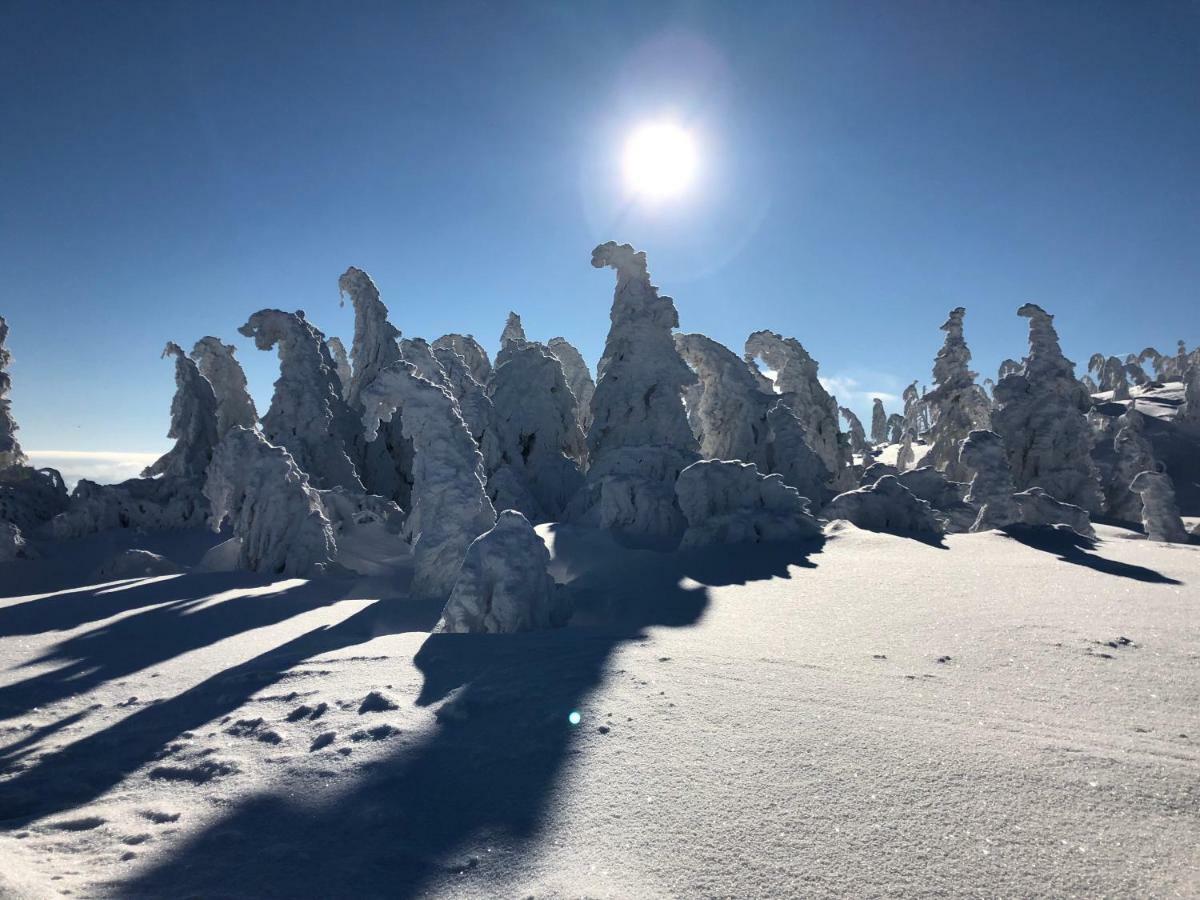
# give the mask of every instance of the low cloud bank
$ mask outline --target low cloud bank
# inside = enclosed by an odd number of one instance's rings
[[[61,473],[69,489],[73,489],[81,478],[104,484],[118,482],[138,476],[142,470],[156,460],[160,454],[154,453],[110,451],[25,450],[33,466],[55,468]]]

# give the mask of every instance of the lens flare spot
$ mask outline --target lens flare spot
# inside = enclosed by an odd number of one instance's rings
[[[580,712],[574,710],[569,713],[568,718],[569,723],[573,726],[579,725],[582,719]]]

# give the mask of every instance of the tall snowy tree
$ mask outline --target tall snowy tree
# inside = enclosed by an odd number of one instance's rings
[[[871,432],[871,442],[876,445],[882,444],[887,442],[887,427],[888,417],[885,411],[882,399],[877,397],[873,398]]]
[[[11,363],[11,354],[5,346],[9,332],[9,327],[4,317],[0,316],[0,469],[26,464],[27,459],[16,437],[17,425],[11,413],[11,402],[7,399],[11,387],[11,377],[6,370]]]
[[[342,399],[348,399],[352,377],[352,370],[347,351],[341,339],[335,336],[331,336],[326,339],[326,344],[335,364],[335,369],[342,386]]]
[[[704,459],[735,460],[756,464],[763,473],[767,471],[767,447],[771,436],[766,414],[771,398],[759,391],[754,377],[745,361],[725,346],[701,334],[675,334],[674,341],[679,354],[698,376],[698,389],[689,404],[687,413]]]
[[[976,373],[969,369],[971,354],[963,336],[964,307],[957,307],[950,312],[947,320],[940,328],[947,333],[945,341],[935,360],[933,371],[935,389],[924,398],[931,409],[932,446],[925,456],[923,464],[936,467],[952,480],[963,481],[970,479],[971,472],[960,462],[960,445],[971,431],[990,428],[990,404],[986,396],[975,382]]]
[[[448,348],[463,358],[469,369],[473,379],[481,385],[486,385],[491,372],[492,366],[486,351],[472,335],[463,335],[452,333],[441,336],[431,344],[435,352],[440,349]]]
[[[235,425],[254,430],[258,419],[256,408],[248,392],[245,374],[235,356],[236,348],[230,344],[225,344],[215,336],[206,336],[197,341],[190,355],[201,373],[211,384],[217,403],[217,431],[220,438]]]
[[[163,476],[193,482],[197,488],[203,485],[208,467],[218,440],[218,404],[211,384],[200,372],[196,363],[175,342],[168,342],[162,354],[164,358],[169,355],[175,357],[175,375],[176,389],[171,408],[171,423],[168,437],[176,441],[174,447],[144,471],[143,477]]]
[[[546,346],[560,360],[568,384],[576,401],[576,416],[579,426],[585,435],[589,429],[591,421],[591,399],[595,390],[595,384],[587,365],[579,351],[563,337],[552,337]]]
[[[839,411],[847,423],[851,449],[852,453],[865,453],[868,449],[866,433],[861,421],[853,411],[846,407],[839,407]],[[885,420],[884,435],[884,442],[886,442],[886,422]]]

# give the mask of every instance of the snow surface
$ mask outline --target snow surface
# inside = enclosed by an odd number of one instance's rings
[[[408,599],[402,573],[286,580],[244,572],[188,574],[87,585],[86,573],[130,546],[191,566],[221,537],[196,530],[136,535],[121,530],[41,547],[47,558],[0,566],[0,896],[175,897],[777,897],[788,896],[1185,897],[1200,893],[1200,596],[1200,547],[1151,543],[1129,531],[1098,524],[1099,543],[1054,529],[948,535],[942,547],[837,523],[824,544],[665,554],[621,548],[605,533],[553,524],[538,529],[552,552],[551,572],[578,608],[568,628],[520,635],[429,635],[441,606]]]

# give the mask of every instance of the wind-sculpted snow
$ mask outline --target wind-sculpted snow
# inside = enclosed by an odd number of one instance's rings
[[[513,633],[545,629],[565,624],[571,613],[568,599],[560,592],[547,570],[550,560],[546,546],[525,517],[515,510],[501,511],[494,526],[471,543],[454,586],[435,631],[449,633]]]
[[[258,420],[257,411],[248,391],[246,378],[241,366],[235,357],[236,348],[213,336],[206,336],[196,342],[190,355],[195,362],[201,375],[210,383],[217,402],[217,434],[219,439],[235,425],[250,429],[255,428]]]
[[[314,486],[326,488],[340,486],[359,491],[364,491],[348,452],[353,448],[358,429],[355,418],[341,395],[341,385],[322,334],[305,319],[302,312],[290,313],[274,309],[264,309],[252,315],[238,332],[253,338],[258,349],[269,350],[278,347],[281,374],[276,383],[270,409],[262,420],[263,436],[271,443],[286,448],[297,466],[306,473]]]
[[[368,439],[374,439],[382,422],[387,422],[399,408],[403,408],[403,434],[414,446],[412,503],[404,530],[414,550],[413,594],[425,597],[448,599],[469,545],[477,536],[493,527],[496,512],[486,493],[484,461],[450,391],[420,377],[411,363],[400,361],[385,369],[363,393],[363,422]]]
[[[868,450],[866,433],[859,417],[851,410],[846,407],[839,407],[840,414],[847,421],[851,452],[862,454]],[[886,439],[886,426],[885,428],[885,441]]]
[[[759,390],[747,363],[726,347],[701,334],[675,334],[674,339],[676,350],[697,375],[699,389],[689,403],[687,413],[704,459],[733,460],[756,463],[765,469],[770,435],[767,420],[767,408],[772,399]]]
[[[325,515],[320,496],[285,448],[271,445],[257,432],[235,426],[222,440],[215,453],[204,492],[211,505],[210,527],[217,532],[227,519],[238,545],[238,566],[246,570],[297,577],[311,577],[325,572],[333,565],[337,551],[332,527]]]
[[[494,425],[499,454],[494,468],[489,470],[488,493],[498,509],[517,509],[534,523],[559,519],[571,499],[584,484],[578,463],[584,452],[584,437],[576,421],[575,399],[566,382],[561,362],[543,346],[535,343],[509,344],[499,358],[487,390],[494,409]]]
[[[796,489],[787,485],[779,475],[762,475],[754,464],[719,460],[703,460],[686,467],[674,485],[678,501],[688,525],[681,542],[683,549],[710,545],[790,541],[814,538],[821,533],[819,524],[809,511],[808,502]]]
[[[1180,515],[1172,481],[1164,472],[1145,471],[1138,474],[1131,483],[1131,490],[1140,496],[1143,507],[1141,520],[1148,539],[1152,541],[1178,543],[1187,543],[1189,538]]]
[[[881,398],[874,398],[872,407],[871,440],[873,444],[877,445],[887,443],[888,431],[887,425],[888,418]]]
[[[782,400],[776,400],[767,413],[767,421],[770,431],[770,441],[767,448],[766,469],[770,474],[779,474],[785,483],[797,489],[800,495],[809,499],[817,507],[832,494],[828,487],[832,476],[821,459],[809,445],[804,427],[800,420]]]
[[[589,429],[591,421],[591,400],[595,390],[595,384],[586,363],[578,350],[563,337],[552,337],[547,345],[550,351],[560,360],[567,383],[571,390],[576,402],[576,417],[580,428],[585,435]]]
[[[1015,489],[1008,463],[1003,441],[994,431],[978,430],[970,433],[961,445],[960,462],[975,473],[964,501],[978,509],[978,516],[968,531],[977,532],[1003,528],[1021,520],[1021,508],[1013,497]]]
[[[58,471],[49,468],[37,469],[22,464],[0,469],[0,522],[8,522],[17,526],[24,532],[31,534],[42,525],[67,509],[69,498],[64,482]]]
[[[171,424],[167,437],[176,440],[175,446],[142,472],[143,478],[163,475],[183,481],[193,481],[198,486],[202,484],[219,437],[218,433],[217,402],[211,383],[200,372],[196,363],[175,342],[168,342],[161,356],[174,356],[176,389],[171,406]]]
[[[964,494],[967,488],[966,484],[949,480],[944,473],[931,466],[925,465],[919,468],[907,470],[897,476],[899,483],[919,498],[929,503],[936,513],[943,520],[946,532],[961,533],[970,531],[977,518],[978,510],[964,502]]]
[[[845,519],[861,529],[907,535],[939,537],[944,533],[943,524],[929,503],[917,497],[900,483],[897,477],[886,474],[870,486],[845,492],[835,497],[823,511],[822,515],[829,519]]]
[[[1142,511],[1142,499],[1130,488],[1134,478],[1143,471],[1158,471],[1160,467],[1156,461],[1151,441],[1144,435],[1145,417],[1136,408],[1136,400],[1133,406],[1116,420],[1117,430],[1113,440],[1115,460],[1105,486],[1105,509],[1108,515],[1129,522],[1140,522]]]
[[[481,385],[486,385],[492,369],[491,363],[486,351],[472,335],[464,335],[453,333],[441,336],[432,343],[436,356],[438,350],[447,349],[451,350],[464,360],[470,371],[472,378]]]
[[[1073,504],[1065,503],[1056,499],[1040,487],[1033,487],[1026,491],[1015,494],[1014,498],[1021,511],[1021,520],[1023,524],[1033,526],[1042,526],[1065,525],[1084,537],[1095,538],[1095,533],[1087,511]]]
[[[1003,438],[1014,482],[1018,489],[1040,487],[1059,500],[1080,506],[1093,513],[1102,506],[1098,475],[1091,458],[1091,431],[1085,414],[1092,404],[1086,390],[1075,377],[1073,364],[1062,355],[1052,317],[1035,304],[1025,304],[1017,312],[1030,321],[1030,352],[1020,373],[1007,374],[995,387],[996,410],[993,415],[993,428]]]
[[[17,425],[11,413],[11,403],[8,397],[11,387],[11,377],[7,371],[12,359],[10,351],[5,347],[9,331],[9,327],[4,317],[0,316],[0,470],[17,465],[24,465],[27,460],[16,437]]]
[[[681,400],[684,388],[697,380],[695,375],[679,356],[671,332],[679,323],[673,299],[660,295],[648,276],[645,254],[611,241],[594,249],[591,262],[595,268],[612,267],[618,277],[610,317],[611,325],[598,371],[599,377],[592,400],[592,425],[587,437],[589,466],[586,489],[573,501],[568,518],[617,529],[632,537],[663,537],[682,524],[672,485],[679,472],[698,457],[698,447]]]
[[[348,400],[352,381],[352,369],[346,349],[340,338],[336,336],[329,336],[326,341],[326,345],[334,362],[336,372],[341,383],[343,399]]]
[[[940,328],[947,333],[945,341],[934,362],[933,376],[936,387],[924,399],[931,412],[931,445],[922,462],[945,472],[948,478],[961,481],[970,477],[970,472],[960,464],[960,446],[970,431],[990,428],[990,401],[975,382],[976,373],[969,369],[971,354],[963,336],[964,308],[958,307],[951,311],[947,320]]]
[[[830,473],[833,488],[842,487],[853,475],[847,471],[851,463],[849,442],[841,438],[838,423],[838,406],[835,398],[831,397],[820,383],[818,376],[818,364],[798,341],[769,331],[759,331],[750,335],[745,344],[745,358],[750,365],[759,357],[775,372],[775,389],[784,396],[789,407],[802,424],[809,444]]]

